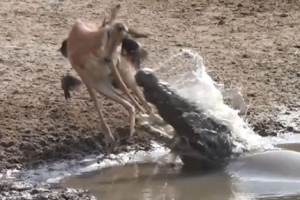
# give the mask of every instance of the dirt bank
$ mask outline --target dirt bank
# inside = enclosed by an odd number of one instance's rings
[[[300,39],[299,30],[300,6],[298,0],[261,0],[244,2],[240,0],[208,1],[181,1],[127,0],[122,2],[121,18],[128,24],[151,34],[150,38],[139,40],[150,52],[151,59],[146,66],[152,67],[154,63],[158,63],[183,47],[192,49],[201,53],[211,76],[218,82],[223,82],[227,86],[241,86],[247,104],[251,103],[250,114],[248,119],[258,133],[265,135],[273,133],[282,126],[274,121],[278,111],[272,104],[284,104],[291,108],[299,106],[300,88]],[[1,32],[0,45],[0,161],[0,170],[47,161],[73,157],[102,151],[102,137],[99,130],[99,120],[86,90],[83,89],[73,95],[74,99],[69,103],[65,102],[59,78],[71,69],[69,63],[57,51],[71,26],[76,18],[100,23],[106,10],[117,2],[104,0],[92,1],[67,0],[61,1],[57,0],[39,1],[34,0],[18,1],[2,0],[0,4],[0,28]],[[123,137],[128,134],[129,121],[125,109],[106,99],[99,97],[105,108],[104,114],[111,128]],[[123,140],[122,144],[138,144],[147,148],[149,144],[149,137],[142,133],[141,128],[137,128],[138,135],[131,141]],[[162,68],[158,72],[161,78],[166,78],[188,70],[179,66],[177,69]]]

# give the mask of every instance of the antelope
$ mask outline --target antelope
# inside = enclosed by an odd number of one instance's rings
[[[135,121],[136,115],[135,106],[140,112],[145,113],[145,110],[140,106],[129,92],[128,86],[132,91],[142,102],[148,113],[152,116],[152,109],[143,96],[135,82],[134,75],[134,70],[140,68],[140,62],[147,57],[148,53],[144,49],[140,48],[139,44],[130,38],[130,36],[135,38],[148,37],[128,27],[122,23],[115,22],[116,18],[121,6],[119,4],[111,9],[111,14],[108,21],[105,17],[101,26],[91,23],[85,23],[79,20],[73,25],[67,38],[62,43],[60,50],[63,56],[66,56],[72,67],[81,79],[82,82],[76,78],[69,75],[61,79],[66,99],[71,97],[69,91],[77,87],[83,83],[87,89],[97,111],[100,121],[101,128],[105,138],[105,142],[109,144],[115,142],[115,138],[104,119],[102,111],[103,105],[97,101],[95,90],[100,94],[124,106],[129,113],[130,123],[130,138],[135,132]],[[133,105],[115,89],[118,88],[125,93],[134,105]],[[132,55],[130,49],[137,50]],[[123,43],[121,52],[119,47]]]

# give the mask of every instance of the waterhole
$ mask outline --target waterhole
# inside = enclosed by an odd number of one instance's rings
[[[196,103],[196,105],[203,109],[208,116],[220,124],[226,125],[233,135],[244,143],[236,142],[235,152],[241,152],[244,148],[249,150],[264,149],[258,153],[254,153],[231,162],[222,169],[212,171],[192,172],[183,172],[179,167],[173,168],[157,164],[157,162],[150,162],[141,164],[133,163],[120,166],[105,168],[101,170],[70,176],[61,181],[62,186],[83,189],[87,189],[93,195],[102,200],[208,200],[279,199],[300,199],[300,137],[293,135],[291,139],[286,142],[277,142],[278,137],[265,139],[254,133],[242,117],[241,118],[233,107],[247,114],[247,107],[238,88],[226,88],[221,84],[217,84],[207,73],[202,58],[198,53],[187,50],[182,50],[156,70],[157,74],[162,66],[167,66],[170,72],[172,67],[177,65],[171,62],[180,58],[180,65],[186,65],[186,69],[194,68],[186,73],[178,75],[167,81],[176,91],[180,95]],[[231,107],[224,103],[224,99],[231,99],[232,103]],[[278,149],[274,149],[272,143],[276,142]],[[291,121],[284,118],[283,121]]]
[[[60,183],[64,186],[85,189],[98,198],[105,200],[189,200],[202,199],[206,200],[247,199],[300,199],[300,143],[284,142],[277,145],[281,150],[272,150],[254,154],[248,155],[230,163],[225,168],[207,172],[182,172],[179,167],[172,168],[155,163],[131,164],[108,168],[75,176],[71,176],[65,179]]]

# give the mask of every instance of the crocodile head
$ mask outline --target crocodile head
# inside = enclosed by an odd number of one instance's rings
[[[152,88],[157,87],[159,82],[158,78],[154,75],[154,71],[152,69],[148,68],[144,68],[139,70],[138,70],[136,74],[135,75],[135,79],[138,86],[145,88]]]

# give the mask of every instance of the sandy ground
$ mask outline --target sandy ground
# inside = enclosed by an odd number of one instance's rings
[[[85,1],[73,0],[27,0],[21,1],[1,0],[0,5],[0,84],[0,170],[64,158],[69,158],[103,151],[98,117],[87,91],[83,89],[73,94],[74,99],[69,104],[65,100],[60,85],[60,77],[70,71],[74,74],[67,60],[57,51],[76,18],[100,24],[105,14],[111,6],[118,2],[123,6],[119,17],[129,25],[151,35],[148,39],[139,40],[150,53],[150,59],[147,63],[147,67],[162,61],[181,48],[189,48],[200,52],[211,75],[216,81],[224,83],[227,87],[241,86],[247,104],[251,103],[248,119],[258,133],[263,135],[276,133],[283,126],[274,120],[278,112],[273,104],[283,104],[292,109],[299,107],[300,87],[300,36],[299,32],[300,4],[299,0],[258,0],[254,1],[230,0],[205,0],[201,1],[193,0],[131,0],[121,1],[89,0]],[[127,113],[124,108],[98,95],[99,99],[105,106],[104,114],[112,130],[123,136],[128,134],[129,121]],[[148,147],[149,137],[137,126],[138,135],[132,140],[123,139],[123,144],[134,144],[138,141],[143,147]],[[188,70],[182,66],[177,69],[162,68],[158,72],[161,78],[166,78]]]

